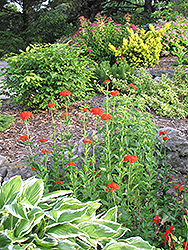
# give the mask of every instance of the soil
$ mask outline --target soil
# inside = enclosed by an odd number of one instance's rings
[[[23,110],[21,107],[13,105],[12,103],[7,104],[7,100],[2,100],[1,114],[8,115],[12,115],[15,120],[9,128],[2,132],[0,130],[0,155],[4,156],[8,159],[9,163],[14,163],[14,166],[27,158],[27,153],[23,144],[20,140],[20,135],[26,135],[26,129],[24,124],[22,120],[19,116]],[[36,113],[32,115],[34,116],[28,121],[30,135],[30,139],[36,147],[33,152],[35,153],[43,149],[40,144],[39,139],[44,138],[49,139],[46,145],[46,149],[50,150],[53,142],[52,138],[54,129],[51,123],[51,116],[48,110],[40,110]],[[68,107],[68,111],[73,118],[70,127],[70,132],[73,133],[72,142],[78,142],[82,138],[83,132],[83,123],[79,120],[83,119],[83,113],[80,105],[84,105],[84,102],[78,102]],[[188,137],[188,119],[177,119],[157,116],[154,112],[151,112],[152,116],[153,116],[152,120],[154,124],[158,126],[159,128],[170,127],[180,130],[182,132]],[[170,57],[164,57],[160,59],[160,64],[154,67],[163,70],[169,69],[173,70],[173,66],[176,62],[176,56]],[[63,120],[63,115],[58,116],[66,111],[62,108],[61,110],[54,110],[57,134],[64,132],[65,128],[64,123],[60,121]],[[105,97],[101,94],[97,94],[90,103],[88,100],[88,104],[94,107],[101,107],[103,103]],[[86,124],[86,130],[90,130],[94,129],[94,123],[95,119],[89,111],[86,115],[86,120],[88,121]],[[57,143],[61,144],[60,139]]]

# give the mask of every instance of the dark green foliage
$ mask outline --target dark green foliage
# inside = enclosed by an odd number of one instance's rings
[[[96,75],[101,84],[105,81],[105,80],[110,79],[110,80],[114,78],[119,79],[126,80],[126,84],[134,83],[133,82],[132,77],[135,76],[136,76],[136,67],[134,66],[131,67],[127,62],[125,58],[123,58],[123,60],[118,64],[116,63],[111,66],[109,61],[105,61],[100,64],[100,65],[96,67]],[[113,90],[114,86],[113,83],[109,84],[112,86],[110,86]],[[120,87],[119,90],[122,90]]]
[[[14,56],[7,59],[8,67],[5,68],[4,79],[4,91],[7,87],[14,102],[20,105],[25,105],[36,110],[39,108],[45,108],[48,102],[55,102],[57,106],[60,98],[59,92],[66,89],[72,92],[71,98],[74,100],[79,100],[87,98],[91,95],[91,90],[93,90],[93,86],[90,82],[92,77],[95,63],[86,57],[79,55],[83,52],[78,48],[72,47],[67,44],[56,44],[52,45],[39,45],[28,47],[25,52],[23,52],[19,55]]]
[[[13,121],[14,123],[14,119],[13,116],[6,115],[2,115],[0,112],[0,131],[4,131],[5,130],[10,126]],[[0,108],[2,105],[0,101],[0,103]]]
[[[63,36],[71,35],[72,34],[76,31],[76,27],[73,27],[72,22],[71,24],[67,23],[67,17],[61,12],[60,12],[56,10],[51,10],[47,12],[45,11],[41,11],[40,14],[35,13],[28,29],[27,32],[28,39],[30,43],[35,43],[33,42],[42,43],[52,43],[56,42],[56,40]]]

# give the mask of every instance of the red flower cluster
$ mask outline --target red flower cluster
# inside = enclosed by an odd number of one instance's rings
[[[120,96],[120,92],[117,90],[110,92],[109,95],[116,96]]]
[[[112,81],[109,80],[106,80],[102,83],[104,84]]]
[[[126,155],[124,158],[124,162],[129,161],[130,164],[134,163],[133,162],[133,161],[137,162],[135,161],[139,161],[138,160],[137,156],[133,155]]]
[[[57,184],[63,183],[65,182],[60,180],[55,183]]]
[[[29,111],[23,111],[20,115],[20,116],[22,119],[23,120],[27,120],[31,117],[33,117],[33,114]]]
[[[42,139],[39,139],[39,143],[40,142],[44,143],[48,141],[48,140],[44,138],[40,138]]]
[[[69,116],[71,115],[68,113],[62,113],[62,114],[64,117]]]
[[[120,189],[120,186],[116,183],[113,182],[109,184],[108,185],[105,190],[106,192],[111,191],[115,191],[115,189]]]
[[[160,130],[159,135],[166,135],[168,133],[165,131],[161,131]]]
[[[65,97],[66,96],[70,96],[71,94],[71,92],[67,90],[64,90],[60,92],[60,95]]]
[[[69,166],[74,166],[72,165],[76,166],[77,165],[73,162],[70,162],[66,165]]]
[[[90,143],[92,144],[92,140],[86,139],[82,142],[85,143],[83,144]]]
[[[183,250],[188,250],[188,242],[183,242],[183,246],[186,248]]]
[[[48,107],[52,108],[56,106],[54,103],[48,103],[47,106]]]
[[[106,120],[106,121],[110,119],[113,119],[113,116],[109,115],[111,114],[103,113],[101,116],[101,120]]]
[[[134,84],[130,84],[127,86],[130,86],[134,88],[134,89],[138,89],[137,88]]]
[[[160,236],[165,239],[164,243],[166,246],[166,244],[170,239],[169,233],[170,234],[172,234],[172,230],[175,228],[172,226],[170,226],[169,229],[166,230],[166,233],[161,233]]]
[[[100,108],[99,107],[91,109],[91,113],[93,113],[93,115],[102,115],[103,114],[103,110]]]
[[[162,140],[166,140],[170,139],[166,136],[162,138],[164,139]]]
[[[185,188],[179,184],[178,184],[174,186],[174,189],[179,189],[179,191],[181,191]]]
[[[48,150],[42,150],[41,154],[42,153],[44,154],[47,153],[52,153]]]
[[[29,141],[29,138],[27,136],[23,135],[24,136],[20,136],[20,140],[24,142],[25,141],[27,141],[25,140]]]
[[[161,223],[161,219],[158,215],[157,217],[157,214],[155,214],[153,220],[155,225],[156,223],[157,225]]]
[[[35,168],[34,166],[31,170],[31,171],[35,170]]]
[[[83,108],[83,112],[86,112],[90,110],[87,108]]]

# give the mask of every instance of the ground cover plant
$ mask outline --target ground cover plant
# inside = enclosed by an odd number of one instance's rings
[[[3,115],[0,113],[0,131],[3,131],[7,129],[11,124],[12,123],[14,122],[14,118],[13,116]],[[2,105],[0,101],[0,103],[0,108]]]
[[[58,106],[58,101],[57,97],[63,86],[66,88],[69,87],[73,94],[72,97],[73,100],[78,100],[91,97],[94,87],[91,82],[93,75],[93,70],[95,62],[85,56],[81,56],[82,50],[77,47],[69,46],[69,42],[65,44],[39,45],[31,46],[27,48],[26,52],[7,58],[7,67],[2,70],[2,74],[6,77],[2,80],[3,84],[2,89],[9,88],[9,93],[4,93],[7,95],[11,95],[12,101],[21,105],[26,106],[37,110],[39,108],[45,108],[49,101],[55,102]]]
[[[120,240],[119,238],[129,230],[117,222],[117,207],[112,208],[106,214],[96,214],[96,211],[100,206],[99,200],[84,203],[70,196],[73,191],[61,190],[43,195],[44,185],[43,180],[32,177],[23,182],[20,176],[16,176],[4,183],[0,190],[0,205],[1,209],[0,220],[0,246],[2,250],[13,249],[23,249],[27,250],[38,249],[65,249],[69,250],[78,249],[104,249],[108,250],[113,249],[113,247],[139,249],[153,249],[150,244],[139,237],[133,237]]]
[[[109,80],[106,80],[106,102],[103,108],[95,107],[96,108],[83,107],[83,127],[87,121],[86,116],[87,112],[91,112],[96,118],[95,130],[92,138],[87,138],[88,132],[83,135],[83,153],[80,157],[74,158],[73,151],[76,145],[70,143],[72,135],[69,131],[69,126],[71,122],[71,118],[66,105],[66,112],[64,113],[65,131],[60,134],[62,143],[59,147],[56,142],[57,138],[53,114],[53,110],[56,106],[53,102],[47,105],[52,115],[52,123],[54,127],[54,145],[52,150],[48,149],[45,138],[40,138],[41,146],[41,151],[36,155],[32,155],[32,141],[30,141],[27,123],[29,118],[32,118],[32,113],[28,111],[21,112],[20,116],[26,125],[27,129],[27,135],[22,135],[20,139],[29,151],[29,162],[32,172],[38,175],[38,177],[43,179],[45,186],[45,193],[61,188],[66,190],[71,188],[74,197],[84,202],[100,197],[102,205],[100,212],[107,211],[118,205],[118,221],[122,223],[132,231],[126,233],[131,237],[138,235],[152,244],[158,247],[164,245],[164,241],[170,243],[174,235],[182,237],[179,243],[172,244],[182,246],[183,242],[186,242],[186,226],[185,222],[181,222],[182,217],[182,213],[186,215],[186,211],[183,204],[186,199],[187,202],[186,185],[178,183],[173,184],[176,191],[176,196],[169,195],[168,191],[173,180],[172,174],[167,167],[165,157],[165,144],[168,139],[167,131],[160,131],[161,144],[155,138],[157,129],[151,121],[147,114],[139,111],[138,106],[127,96],[121,96],[120,91],[108,91],[109,87]],[[64,90],[59,93],[67,102],[71,95],[71,91]],[[104,120],[104,126],[97,127],[98,120]],[[62,144],[66,139],[68,142],[68,147]],[[159,165],[159,161],[162,161],[162,165]]]

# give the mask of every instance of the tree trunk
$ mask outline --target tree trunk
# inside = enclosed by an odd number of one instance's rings
[[[152,5],[152,0],[145,0],[144,11],[145,12],[153,13],[152,12],[154,11]]]

